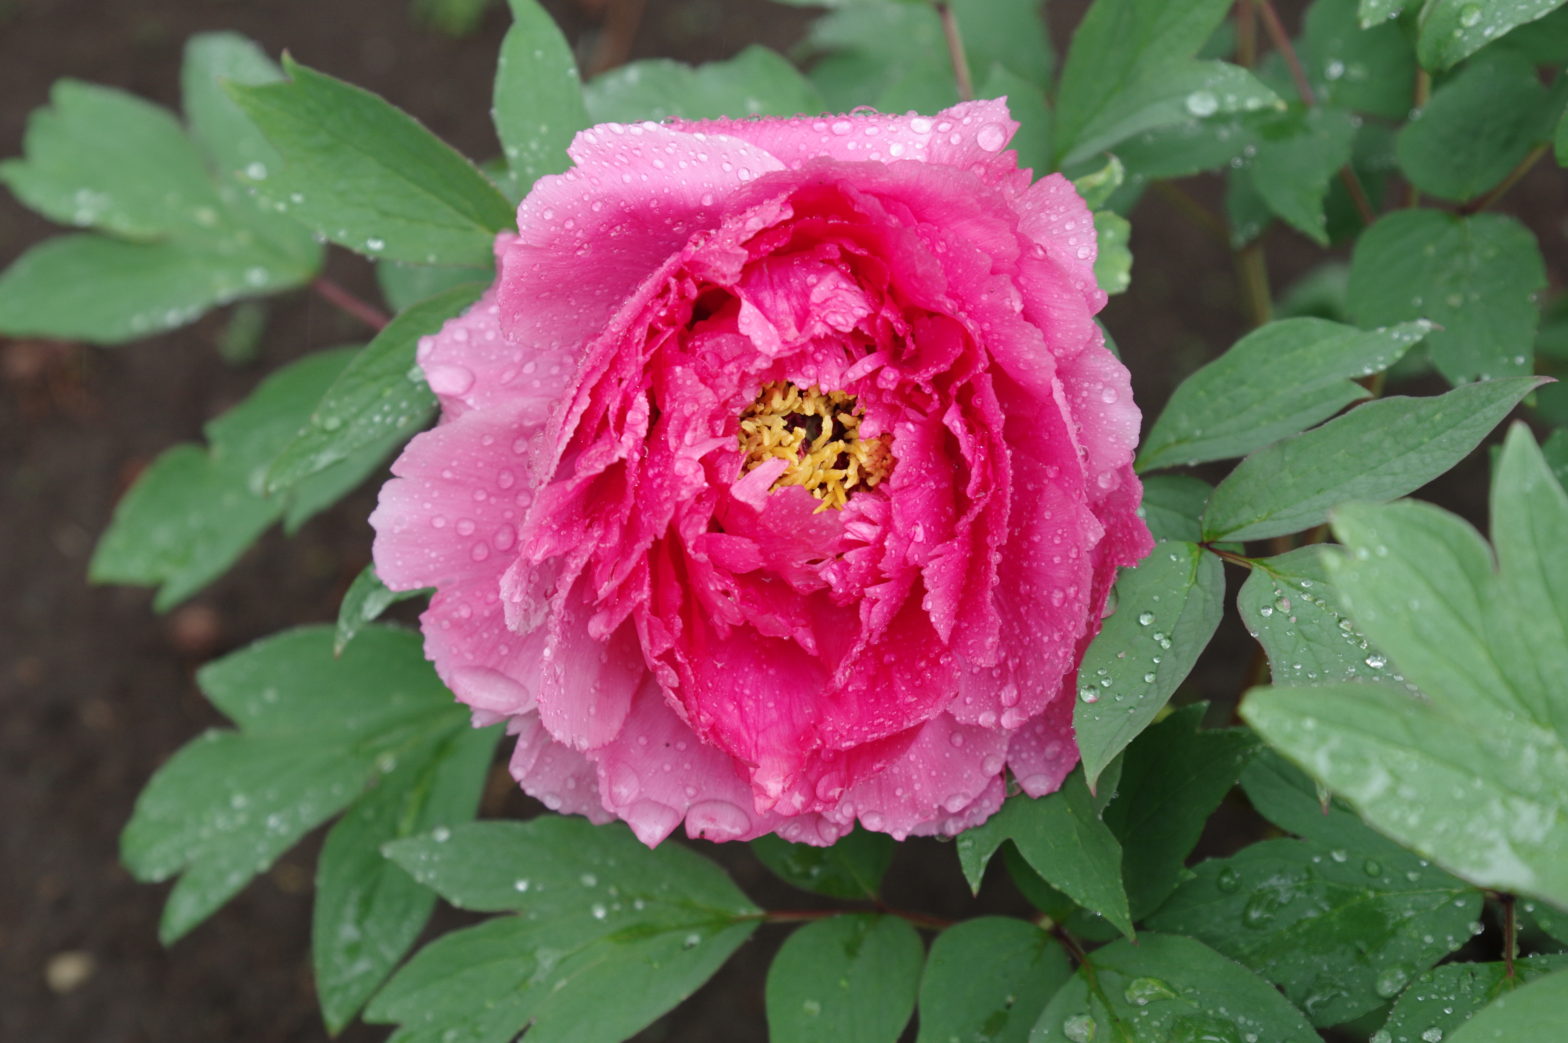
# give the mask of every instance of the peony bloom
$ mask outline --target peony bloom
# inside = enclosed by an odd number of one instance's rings
[[[790,840],[827,845],[859,823],[894,835],[955,833],[981,822],[1001,805],[1008,770],[1032,796],[1055,790],[1078,758],[1071,727],[1076,664],[1098,627],[1116,568],[1136,562],[1151,546],[1130,461],[1140,421],[1127,376],[1091,318],[1105,300],[1094,281],[1095,235],[1088,210],[1060,174],[1033,183],[1005,146],[1016,126],[1002,101],[975,101],[930,117],[877,115],[596,126],[576,136],[569,172],[541,180],[518,209],[519,234],[498,240],[499,278],[482,300],[420,345],[419,361],[442,406],[442,422],[406,447],[374,513],[376,568],[391,588],[437,587],[423,622],[428,657],[480,724],[505,720],[517,741],[510,768],[523,788],[555,810],[624,821],[650,846],[684,822],[689,835],[724,841],[774,832]]]

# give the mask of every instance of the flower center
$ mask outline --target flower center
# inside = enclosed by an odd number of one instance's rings
[[[744,471],[749,472],[770,459],[783,458],[789,464],[772,486],[801,485],[822,502],[817,512],[830,508],[842,509],[852,491],[860,487],[873,488],[889,476],[896,461],[891,451],[891,434],[883,434],[874,439],[861,439],[858,434],[863,415],[855,397],[841,391],[824,392],[815,387],[804,390],[785,380],[764,385],[755,401],[740,414],[739,446],[745,455]]]

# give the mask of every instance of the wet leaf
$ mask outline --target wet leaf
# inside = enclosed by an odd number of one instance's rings
[[[1064,951],[1043,929],[1021,919],[993,916],[966,921],[944,930],[933,943],[921,982],[918,1043],[948,1043],[952,1040],[984,1040],[993,1043],[1023,1043],[1047,1002],[1073,973]]]
[[[366,565],[351,584],[340,605],[334,641],[334,654],[338,656],[365,624],[375,621],[393,604],[430,593],[428,589],[392,591],[377,577],[373,563]]]
[[[207,666],[197,676],[203,690],[240,730],[213,729],[185,746],[157,772],[137,800],[135,811],[121,838],[121,858],[138,880],[157,881],[181,874],[164,911],[159,936],[171,943],[209,915],[311,829],[351,802],[387,762],[468,728],[467,714],[456,705],[424,660],[418,635],[381,628],[370,629],[339,659],[331,655],[331,628],[307,627],[281,633]]]
[[[1055,995],[1030,1034],[1031,1043],[1083,1043],[1087,1041],[1266,1040],[1270,1043],[1318,1043],[1319,1037],[1294,1007],[1263,979],[1197,941],[1174,935],[1143,933],[1135,943],[1122,939],[1089,953],[1085,966]]]
[[[1300,107],[1261,124],[1250,168],[1251,184],[1272,213],[1320,245],[1327,245],[1329,238],[1324,206],[1332,178],[1350,162],[1358,120],[1347,111],[1332,106]]]
[[[535,0],[510,0],[513,22],[501,45],[494,87],[492,115],[508,166],[510,195],[519,200],[540,176],[563,172],[570,164],[566,151],[576,133],[590,124],[576,63],[570,47],[552,18]]]
[[[578,817],[547,816],[524,822],[475,822],[389,843],[384,850],[405,870],[460,908],[515,913],[442,936],[416,954],[370,1002],[366,1021],[400,1023],[396,1039],[429,1043],[442,1040],[510,1040],[525,1028],[536,1041],[615,1042],[634,1034],[700,986],[754,930],[758,911],[715,865],[680,844],[645,849],[623,825],[597,827]]]
[[[1430,0],[1422,10],[1417,51],[1422,65],[1433,71],[1444,71],[1479,50],[1492,40],[1515,27],[1539,19],[1562,5],[1565,0]]]
[[[1273,322],[1247,335],[1217,359],[1187,377],[1174,393],[1142,444],[1136,466],[1141,470],[1241,456],[1328,419],[1348,404],[1371,396],[1356,380],[1385,370],[1432,330],[1428,323],[1414,322],[1368,331],[1317,318],[1290,318]]]
[[[1381,1030],[1391,1040],[1440,1041],[1448,1038],[1480,1009],[1529,982],[1559,970],[1568,969],[1568,955],[1547,955],[1515,960],[1511,976],[1505,963],[1453,963],[1434,968],[1417,978],[1401,995]]]
[[[1397,26],[1381,24],[1363,28],[1357,17],[1355,0],[1316,0],[1307,9],[1297,47],[1304,68],[1320,101],[1399,122],[1408,116],[1411,106],[1411,89],[1417,62],[1410,42]]]
[[[1258,842],[1230,858],[1205,861],[1150,920],[1152,928],[1194,937],[1273,982],[1319,1026],[1337,1025],[1373,1010],[1398,993],[1415,976],[1469,940],[1481,906],[1481,893],[1411,855],[1380,850],[1373,855],[1350,849],[1321,847],[1305,841],[1281,839]]]
[[[1223,611],[1224,579],[1220,559],[1195,545],[1177,542],[1160,544],[1136,567],[1122,572],[1116,585],[1117,606],[1085,653],[1078,672],[1078,698],[1074,708],[1074,727],[1087,779],[1092,785],[1106,765],[1150,722],[1184,680],[1213,635]]]
[[[856,829],[828,847],[791,843],[771,833],[751,842],[752,852],[776,875],[790,884],[808,891],[844,899],[873,899],[878,895],[882,879],[892,861],[896,845],[889,835]]]
[[[1191,475],[1158,474],[1142,478],[1144,494],[1140,510],[1155,539],[1161,541],[1183,541],[1195,543],[1201,538],[1200,520],[1213,486]]]
[[[813,922],[794,931],[776,955],[768,973],[766,991],[769,1038],[774,1043],[808,1043],[832,1039],[895,1043],[914,1010],[924,953],[917,933],[906,920],[892,916],[849,914]]]
[[[1449,1043],[1510,1043],[1514,1041],[1551,1039],[1568,1021],[1568,970],[1558,970],[1498,999],[1480,1011],[1450,1037]]]
[[[1529,373],[1538,312],[1533,296],[1545,287],[1545,270],[1532,233],[1510,216],[1490,214],[1461,217],[1429,209],[1406,209],[1384,216],[1358,239],[1352,257],[1348,304],[1353,320],[1362,325],[1381,325],[1426,318],[1440,326],[1426,338],[1433,362],[1451,382]]]
[[[825,106],[815,86],[784,58],[768,48],[752,45],[731,59],[694,66],[666,59],[648,59],[626,64],[595,78],[586,88],[585,99],[592,122],[633,122],[678,117],[687,119],[732,118],[761,115],[791,116],[822,111]]]
[[[1323,521],[1332,507],[1354,500],[1387,500],[1412,492],[1452,467],[1467,455],[1541,379],[1523,376],[1462,385],[1443,395],[1424,398],[1393,397],[1367,403],[1317,428],[1268,447],[1249,456],[1214,490],[1203,518],[1205,539],[1253,540],[1299,532]]]

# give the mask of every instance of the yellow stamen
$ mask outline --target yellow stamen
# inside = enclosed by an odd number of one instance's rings
[[[873,488],[888,476],[896,462],[891,451],[891,435],[885,433],[872,440],[857,436],[863,415],[854,397],[842,391],[823,392],[814,386],[804,391],[787,380],[764,385],[756,400],[740,416],[739,446],[745,455],[744,472],[749,472],[769,459],[782,458],[790,463],[771,488],[793,485],[802,486],[823,503],[816,510],[841,509],[857,487]]]

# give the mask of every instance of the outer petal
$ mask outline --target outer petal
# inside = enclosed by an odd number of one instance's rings
[[[898,839],[920,832],[951,815],[960,814],[995,789],[1000,791],[999,781],[1008,747],[1008,736],[999,729],[962,725],[943,713],[923,725],[907,752],[882,772],[850,787],[837,811],[856,815],[868,829],[889,833]]]

